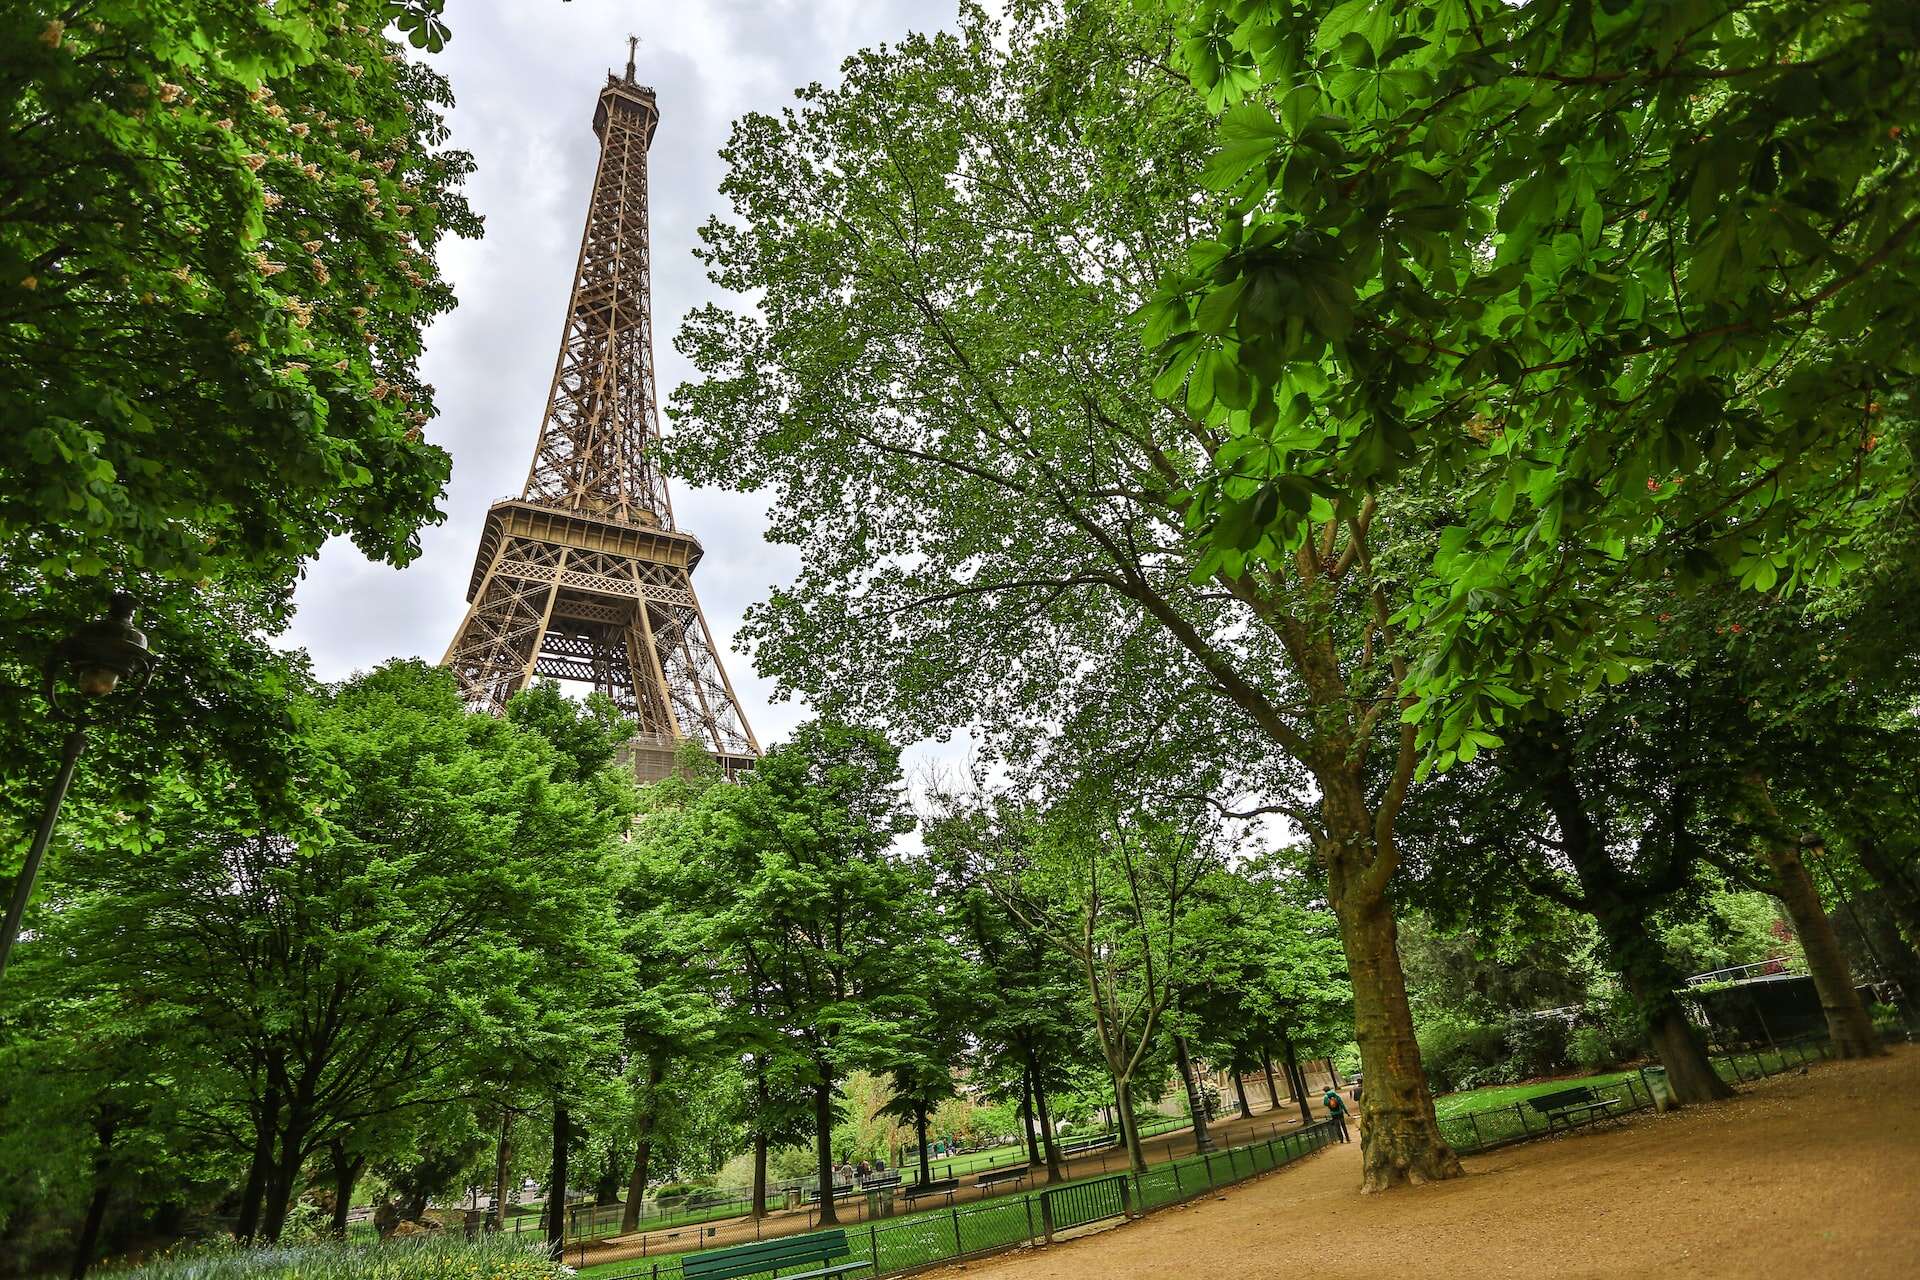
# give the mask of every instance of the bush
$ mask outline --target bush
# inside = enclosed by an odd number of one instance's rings
[[[1575,1028],[1561,1016],[1518,1017],[1502,1022],[1480,1022],[1460,1014],[1450,1012],[1424,1017],[1417,1035],[1431,1086],[1436,1092],[1449,1092],[1509,1083],[1566,1072],[1576,1065]],[[1589,1046],[1599,1058],[1607,1058],[1610,1052]],[[1607,1038],[1604,1031],[1595,1031],[1603,1043]]]
[[[1571,1068],[1574,1061],[1570,1044],[1572,1026],[1560,1016],[1515,1018],[1504,1028],[1503,1045],[1504,1068],[1508,1077],[1503,1083],[1559,1073]]]
[[[1614,1064],[1615,1058],[1611,1039],[1602,1028],[1592,1026],[1581,1026],[1573,1032],[1570,1049],[1574,1061],[1583,1071],[1594,1072]]]
[[[546,1257],[538,1242],[516,1241],[510,1235],[483,1236],[472,1241],[442,1234],[406,1238],[379,1244],[326,1242],[283,1247],[250,1248],[231,1244],[173,1254],[115,1274],[117,1280],[561,1280],[571,1272]]]
[[[1425,1019],[1417,1034],[1422,1059],[1434,1092],[1451,1092],[1504,1081],[1490,1078],[1498,1074],[1502,1056],[1502,1028],[1477,1023],[1450,1013],[1442,1013]]]

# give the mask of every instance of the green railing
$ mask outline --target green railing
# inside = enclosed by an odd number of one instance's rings
[[[940,1263],[976,1257],[1049,1240],[1053,1233],[1107,1219],[1138,1214],[1186,1200],[1291,1163],[1337,1140],[1330,1122],[1320,1122],[1293,1132],[1222,1151],[1204,1153],[1153,1166],[1146,1172],[1100,1176],[1024,1194],[841,1228],[856,1257],[865,1255],[876,1277],[917,1270]],[[621,1264],[606,1264],[591,1271],[596,1280],[682,1280],[681,1260],[692,1252],[665,1256],[620,1270]]]
[[[1461,1113],[1439,1120],[1440,1132],[1458,1153],[1471,1154],[1583,1127],[1613,1117],[1648,1110],[1655,1104],[1644,1070],[1586,1086],[1598,1097],[1615,1099],[1615,1105],[1603,1112],[1592,1112],[1574,1120],[1550,1120],[1522,1099],[1509,1105]],[[1832,1057],[1831,1043],[1823,1036],[1808,1036],[1777,1043],[1712,1052],[1709,1057],[1717,1073],[1730,1084],[1746,1083]],[[1564,1088],[1579,1087],[1587,1082],[1567,1079]]]

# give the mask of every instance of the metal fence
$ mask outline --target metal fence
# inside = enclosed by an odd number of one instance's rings
[[[930,1157],[929,1170],[931,1177],[937,1180],[1016,1167],[1030,1163],[1023,1138],[1011,1143],[999,1144],[993,1147],[958,1152],[951,1156]],[[1116,1147],[1121,1138],[1116,1130],[1102,1130],[1085,1134],[1064,1134],[1055,1139],[1064,1160],[1077,1159],[1103,1147]],[[1190,1116],[1180,1115],[1142,1122],[1139,1127],[1139,1136],[1143,1141],[1188,1127],[1192,1124]],[[918,1170],[917,1147],[906,1147],[899,1154],[900,1168],[910,1175]],[[1068,1152],[1069,1145],[1080,1149]]]
[[[1324,1121],[1267,1140],[1154,1165],[1146,1172],[1100,1176],[1039,1191],[883,1221],[843,1229],[854,1259],[865,1255],[875,1277],[914,1271],[937,1264],[982,1256],[1050,1240],[1056,1233],[1173,1204],[1288,1164],[1337,1140],[1331,1123]],[[692,1252],[663,1257],[607,1280],[681,1280],[681,1260]]]
[[[673,1227],[690,1226],[745,1216],[751,1209],[751,1191],[697,1193],[645,1203],[639,1219],[640,1230],[659,1230]],[[624,1205],[616,1201],[604,1204],[581,1203],[567,1206],[565,1240],[570,1243],[621,1234]],[[530,1233],[539,1234],[545,1231],[545,1213],[535,1205],[529,1211],[513,1215],[504,1229],[513,1234]],[[769,1211],[785,1207],[785,1192],[776,1195],[770,1190],[765,1204]]]
[[[1440,1132],[1458,1153],[1472,1154],[1589,1125],[1616,1116],[1647,1110],[1655,1105],[1644,1069],[1596,1084],[1578,1080],[1564,1081],[1564,1088],[1590,1087],[1598,1098],[1615,1098],[1616,1105],[1603,1112],[1591,1112],[1576,1120],[1550,1119],[1522,1099],[1512,1104],[1458,1114],[1439,1120]],[[1807,1036],[1775,1043],[1715,1051],[1709,1056],[1717,1073],[1731,1084],[1746,1083],[1832,1057],[1831,1043],[1823,1036]]]

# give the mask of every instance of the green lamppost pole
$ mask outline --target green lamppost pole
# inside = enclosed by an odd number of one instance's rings
[[[43,693],[55,716],[72,724],[64,743],[61,765],[32,843],[13,888],[0,937],[0,978],[3,974],[44,855],[86,739],[86,712],[63,704],[58,693],[64,674],[84,700],[92,701],[114,692],[124,681],[133,682],[133,693],[142,692],[155,660],[147,646],[145,634],[132,625],[136,604],[127,594],[114,593],[107,618],[79,626],[55,647],[45,666]]]

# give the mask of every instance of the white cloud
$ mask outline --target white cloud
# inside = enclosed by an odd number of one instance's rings
[[[725,208],[717,189],[725,170],[718,156],[733,119],[749,110],[778,111],[800,85],[837,80],[840,61],[854,50],[955,23],[953,0],[685,0],[673,5],[547,0],[496,0],[452,7],[453,39],[435,62],[454,87],[453,142],[477,158],[468,198],[488,221],[484,240],[446,245],[440,257],[462,304],[432,328],[423,364],[442,411],[430,431],[454,456],[444,524],[424,531],[422,556],[403,572],[369,563],[343,540],[327,546],[302,583],[289,642],[308,649],[322,678],[337,679],[396,655],[439,661],[463,613],[465,589],[486,507],[522,488],[545,406],[596,156],[590,118],[607,70],[624,64],[628,32],[642,36],[636,77],[657,90],[662,119],[650,156],[655,341],[663,400],[692,371],[671,347],[672,336],[686,312],[719,296],[692,255],[699,224]],[[772,690],[730,646],[746,606],[795,573],[793,551],[765,543],[765,503],[757,497],[674,487],[676,521],[701,539],[707,552],[694,581],[748,716],[763,745],[783,736],[805,709],[767,701]],[[912,753],[922,760],[952,752],[927,746]]]

